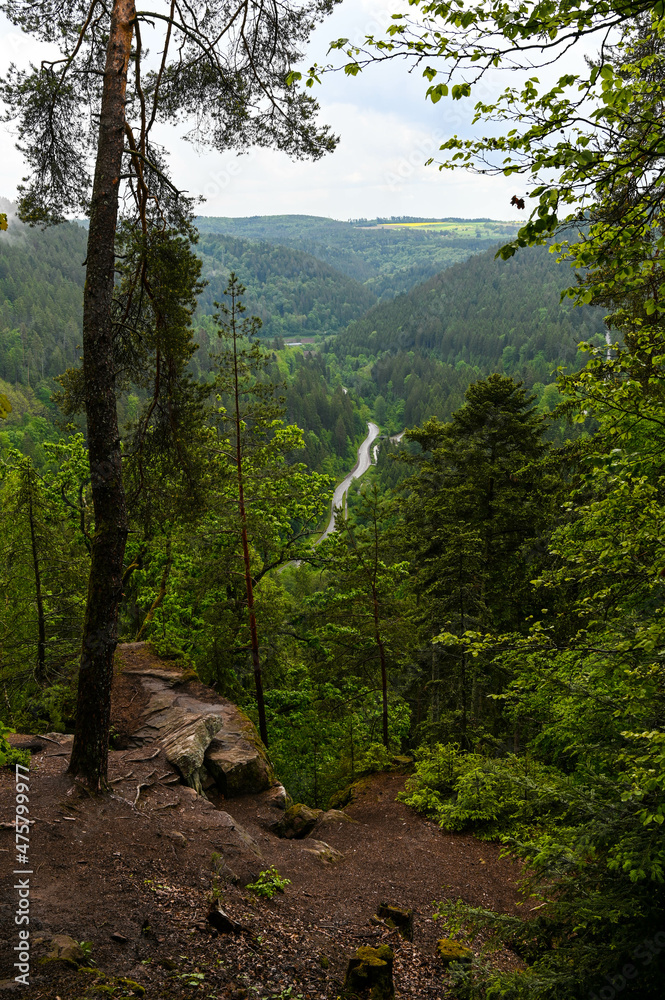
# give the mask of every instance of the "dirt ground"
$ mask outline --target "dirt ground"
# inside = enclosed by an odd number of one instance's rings
[[[274,998],[333,1000],[340,994],[347,962],[358,945],[388,943],[395,949],[395,984],[397,997],[430,1000],[450,996],[445,973],[435,954],[435,943],[446,931],[432,919],[436,899],[458,899],[507,912],[517,912],[516,867],[499,856],[499,848],[465,835],[448,835],[394,799],[406,780],[403,775],[381,774],[367,780],[345,811],[353,821],[328,823],[312,835],[342,853],[343,859],[331,865],[309,852],[310,840],[280,840],[268,828],[272,813],[265,794],[209,802],[182,785],[170,765],[150,748],[113,750],[109,761],[113,793],[99,801],[80,797],[66,772],[70,741],[53,733],[32,756],[30,787],[31,840],[30,845],[30,986],[15,985],[16,910],[14,828],[15,773],[4,767],[0,776],[0,996],[16,993],[28,1000],[71,1000],[144,995],[151,1000],[268,1000]],[[141,713],[140,691],[126,678],[115,690],[114,717],[121,747]],[[414,942],[403,942],[395,932],[371,923],[380,901],[414,910]],[[48,941],[54,934],[66,934],[85,945],[89,957],[79,971],[57,962],[44,962]],[[244,886],[272,864],[291,883],[271,900],[259,899]],[[218,933],[205,921],[213,898],[243,930],[233,934]]]

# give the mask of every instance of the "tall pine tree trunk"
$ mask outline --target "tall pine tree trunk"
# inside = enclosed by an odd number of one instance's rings
[[[28,513],[31,541],[31,547],[35,585],[35,593],[38,623],[37,669],[36,676],[38,681],[43,681],[45,676],[46,631],[45,626],[45,618],[41,582],[41,574],[34,513],[33,506],[33,471],[30,466],[27,470],[26,480],[28,503]]]
[[[379,653],[381,675],[382,697],[382,738],[384,746],[388,749],[389,745],[388,714],[388,693],[387,670],[385,649],[380,632],[380,622],[378,596],[374,585],[372,591],[375,639]]]
[[[257,626],[254,605],[253,584],[248,539],[246,510],[244,496],[243,457],[241,436],[242,432],[242,422],[240,410],[240,393],[238,367],[235,293],[232,300],[232,319],[234,375],[235,427],[236,449],[236,463],[238,486],[239,514],[240,518],[247,602],[249,619],[252,656],[260,735],[263,744],[268,747],[267,725],[263,689]]]
[[[69,770],[93,792],[106,788],[113,658],[117,642],[117,620],[122,591],[122,570],[128,527],[121,466],[121,454],[117,414],[113,354],[112,301],[114,284],[115,238],[124,137],[127,72],[134,32],[135,0],[114,0],[113,4],[103,86],[97,154],[91,205],[83,320],[83,362],[88,441],[95,526],[91,550],[91,564],[82,645],[74,742]]]

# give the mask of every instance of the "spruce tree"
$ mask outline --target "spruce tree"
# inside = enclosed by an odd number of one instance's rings
[[[405,435],[422,450],[413,460],[418,472],[406,481],[405,536],[414,565],[416,589],[420,596],[421,615],[429,641],[442,632],[460,636],[470,630],[505,630],[522,628],[531,608],[530,580],[536,575],[538,539],[546,524],[552,501],[551,482],[541,460],[547,449],[541,438],[546,427],[522,385],[497,373],[468,387],[466,401],[447,425],[434,418]],[[445,644],[432,652],[432,687],[436,703],[447,704],[453,731],[468,744],[470,723],[488,713],[482,697],[492,686],[492,679],[484,674],[482,661]]]
[[[242,297],[246,289],[232,272],[225,293],[230,301],[219,305],[218,334],[223,345],[213,356],[216,370],[214,384],[218,402],[214,418],[219,434],[213,469],[218,479],[215,489],[214,508],[226,530],[237,534],[240,541],[253,672],[260,734],[264,744],[268,744],[260,644],[254,591],[257,584],[270,570],[307,555],[308,539],[314,532],[327,504],[331,485],[328,477],[306,472],[305,466],[287,461],[292,452],[303,446],[303,435],[298,427],[283,425],[284,398],[278,395],[279,388],[266,377],[272,358],[256,338],[262,322],[256,317],[246,317]]]

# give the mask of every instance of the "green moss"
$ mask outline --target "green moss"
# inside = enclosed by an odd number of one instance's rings
[[[70,959],[54,956],[52,957],[47,957],[39,959],[39,964],[44,966],[56,963],[71,969],[78,970],[78,963]]]
[[[191,681],[199,681],[198,675],[195,669],[190,666],[183,670],[183,672],[176,682],[177,685],[183,685]]]
[[[342,809],[347,805],[353,802],[361,791],[371,782],[371,778],[365,777],[359,779],[342,789],[334,793],[330,798],[328,805],[328,809]]]
[[[437,943],[436,950],[439,957],[447,965],[453,962],[457,962],[465,964],[470,964],[473,959],[473,952],[468,948],[457,941],[447,938],[442,938]]]
[[[136,996],[143,997],[145,994],[145,988],[136,982],[128,978],[120,977],[117,980],[118,983],[127,988]]]
[[[394,992],[392,975],[393,957],[393,950],[386,945],[382,945],[377,948],[362,946],[358,948],[348,967],[345,982],[345,995],[369,997],[369,1000],[393,1000]]]

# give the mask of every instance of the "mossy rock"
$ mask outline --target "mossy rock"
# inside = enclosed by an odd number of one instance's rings
[[[344,990],[347,997],[362,997],[368,1000],[393,1000],[394,996],[393,971],[393,951],[386,945],[382,945],[377,948],[366,946],[358,948],[353,958],[349,961],[345,979]]]
[[[449,938],[442,938],[437,942],[436,949],[437,955],[443,962],[447,966],[454,962],[465,964],[470,964],[473,960],[473,951],[459,942]]]
[[[365,777],[357,780],[351,784],[337,791],[331,795],[328,805],[329,810],[341,810],[355,800],[360,792],[371,781],[371,777]]]
[[[78,969],[80,965],[85,959],[85,954],[78,942],[74,939],[67,935],[55,935],[50,940],[50,949],[46,957],[40,960],[40,964],[61,963],[72,969]]]
[[[389,905],[385,903],[381,903],[377,911],[377,916],[383,920],[390,928],[397,929],[401,937],[409,941],[413,941],[413,909],[404,909]]]
[[[121,1000],[132,997],[136,998],[140,998],[144,997],[146,992],[145,988],[135,981],[126,977],[111,977],[107,983],[91,985],[86,991],[85,996],[86,1000],[103,1000],[103,998],[114,998],[114,1000]]]
[[[332,794],[329,800],[329,809],[336,810],[341,810],[352,801],[352,785],[349,785],[344,788],[338,790]]]
[[[146,992],[145,988],[133,980],[123,977],[118,977],[117,982],[118,984],[126,989],[130,990],[131,994],[138,997],[144,997]],[[125,993],[121,993],[120,996],[126,995]]]
[[[321,809],[313,809],[302,803],[296,803],[285,810],[284,814],[274,828],[276,834],[282,838],[291,839],[301,839],[311,832],[322,813]]]
[[[321,816],[317,824],[321,826],[333,823],[346,823],[353,824],[358,822],[356,821],[341,809],[329,809]]]
[[[307,840],[308,846],[304,847],[305,851],[313,855],[325,864],[336,864],[344,859],[344,854],[323,841],[315,840]]]

